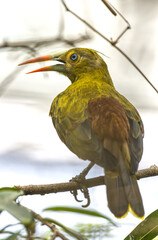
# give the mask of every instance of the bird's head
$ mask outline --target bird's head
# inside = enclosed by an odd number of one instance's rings
[[[91,79],[95,78],[104,80],[108,83],[113,86],[113,84],[107,68],[107,66],[103,59],[101,58],[97,52],[91,49],[83,48],[74,48],[67,51],[58,53],[53,55],[49,55],[29,60],[24,62],[18,65],[25,65],[23,64],[33,63],[51,60],[60,62],[60,64],[58,64],[41,68],[33,71],[29,72],[30,73],[45,71],[55,71],[60,73],[66,76],[70,79],[72,83],[76,81],[81,78],[85,78],[90,77]]]

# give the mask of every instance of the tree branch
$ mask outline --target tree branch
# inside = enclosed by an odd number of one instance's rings
[[[59,183],[55,184],[37,185],[16,186],[15,187],[19,189],[24,191],[24,195],[30,195],[39,194],[44,195],[44,194],[61,192],[72,191],[80,189],[81,187],[79,183],[71,181],[72,182]],[[155,165],[154,165],[149,168],[141,170],[139,170],[136,174],[137,179],[145,178],[147,177],[158,176],[158,167]],[[105,185],[105,181],[104,176],[99,176],[101,177],[97,177],[84,180],[82,183],[85,187],[89,188],[101,185]]]
[[[0,49],[10,48],[13,49],[17,48],[17,49],[21,48],[32,51],[33,53],[35,50],[35,48],[47,45],[47,46],[50,45],[57,43],[62,42],[66,44],[71,46],[75,46],[75,44],[81,42],[86,41],[92,38],[87,34],[85,35],[83,35],[75,39],[66,39],[61,36],[60,36],[53,38],[49,38],[38,40],[18,41],[20,42],[8,42],[6,41],[1,44],[0,45]]]

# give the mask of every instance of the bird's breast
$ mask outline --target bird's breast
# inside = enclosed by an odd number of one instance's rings
[[[51,106],[50,113],[51,118],[52,116],[53,122],[53,123],[58,133],[58,134],[62,141],[66,138],[68,134],[74,130],[78,125],[85,121],[88,117],[87,108],[88,110],[88,104],[89,100],[98,97],[102,95],[110,95],[111,91],[109,89],[110,85],[108,86],[107,87],[108,84],[100,82],[94,81],[77,81],[72,84],[64,91],[57,96],[54,100]]]
[[[83,117],[82,115],[85,110],[86,108],[87,110],[88,103],[90,99],[98,97],[102,95],[106,96],[110,96],[111,94],[111,86],[105,83],[97,81],[92,81],[92,83],[89,79],[89,81],[78,81],[72,84],[64,91],[57,96],[54,100],[51,107],[50,114],[53,118],[63,118],[67,115],[72,116],[70,117],[79,119],[77,118]]]

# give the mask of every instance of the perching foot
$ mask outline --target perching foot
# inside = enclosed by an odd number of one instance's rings
[[[81,206],[84,207],[84,208],[89,206],[90,204],[90,198],[88,188],[84,185],[85,177],[93,166],[94,166],[94,163],[90,163],[81,173],[70,180],[70,181],[74,181],[78,183],[79,184],[81,188],[80,189],[83,194],[85,199],[87,199],[87,203],[83,205]],[[70,192],[73,194],[73,195],[76,201],[81,202],[84,200],[79,200],[77,197],[78,193],[77,190],[74,190]]]

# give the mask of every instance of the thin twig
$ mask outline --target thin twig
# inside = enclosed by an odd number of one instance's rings
[[[114,16],[117,16],[117,14],[113,8],[113,6],[106,0],[101,0],[103,3],[109,10]]]
[[[130,23],[128,21],[117,9],[111,4],[112,7],[118,14],[126,23],[129,27],[130,28],[131,28]]]
[[[24,191],[24,195],[29,195],[40,194],[42,195],[52,193],[63,192],[76,190],[80,189],[80,184],[76,182],[67,182],[63,183],[52,184],[40,185],[34,185],[18,186],[14,186],[17,188]],[[154,165],[149,168],[141,170],[139,170],[136,174],[137,179],[145,178],[154,176],[158,176],[158,167]],[[83,183],[85,186],[85,187],[89,188],[101,185],[105,185],[106,184],[105,181],[104,176],[99,176],[101,177],[97,177],[84,180]]]
[[[114,47],[129,61],[136,69],[144,78],[157,93],[158,93],[158,90],[156,88],[150,81],[146,76],[139,68],[133,61],[131,58],[126,55],[127,54],[123,52],[120,48],[115,45]]]
[[[0,49],[11,48],[9,49],[22,48],[32,51],[36,51],[35,50],[34,48],[41,47],[39,46],[49,45],[61,42],[66,43],[68,45],[73,46],[77,43],[91,39],[91,37],[87,34],[85,35],[78,37],[80,38],[72,39],[66,39],[61,36],[59,36],[55,38],[49,38],[41,40],[30,40],[26,41],[12,42],[6,42],[6,41],[1,44],[0,45]]]
[[[103,38],[110,43],[111,43],[111,41],[103,35],[97,31],[94,27],[85,20],[83,19],[75,13],[68,8],[64,1],[65,0],[61,0],[67,12],[68,11],[69,12],[77,18],[86,25],[92,30],[98,34]]]
[[[114,45],[118,43],[119,39],[125,34],[127,30],[131,29],[131,27],[128,21],[115,7],[106,0],[101,0],[106,6],[116,17],[117,14],[115,13],[119,13],[118,14],[123,20],[127,25],[124,30],[120,33],[118,37],[114,40],[111,39],[111,43],[112,41]]]
[[[49,222],[45,219],[40,216],[40,215],[35,212],[31,210],[32,213],[35,219],[36,219],[44,225],[50,228],[51,231],[52,229],[53,234],[51,238],[53,240],[57,237],[59,237],[64,240],[68,240],[68,238],[67,238],[57,229],[55,225]]]
[[[115,40],[110,39],[112,40],[110,41],[114,44],[112,45],[116,45],[121,37],[126,33],[126,31],[130,29],[130,27],[128,25],[120,34]]]
[[[123,52],[120,48],[116,46],[116,41],[112,41],[110,40],[101,33],[85,20],[83,19],[67,7],[67,6],[64,0],[61,0],[66,10],[67,11],[69,12],[82,22],[86,25],[97,34],[112,45],[115,48],[131,63],[144,78],[157,93],[158,93],[158,91],[150,81],[145,75],[133,61],[130,57],[128,57],[126,53]]]

